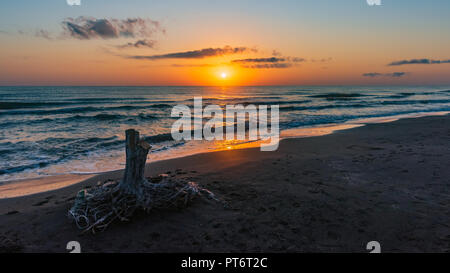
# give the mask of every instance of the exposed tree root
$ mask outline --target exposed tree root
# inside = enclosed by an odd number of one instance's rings
[[[120,184],[116,182],[107,182],[90,189],[86,189],[79,192],[76,197],[73,207],[68,212],[70,218],[74,220],[78,228],[83,230],[84,232],[89,231],[96,232],[105,230],[109,225],[115,221],[129,221],[131,217],[136,210],[150,211],[156,209],[179,208],[186,207],[194,197],[199,197],[210,200],[221,202],[213,193],[193,182],[189,182],[177,179],[172,179],[166,176],[160,176],[146,181],[140,185],[140,191],[138,195],[128,193],[119,187]]]

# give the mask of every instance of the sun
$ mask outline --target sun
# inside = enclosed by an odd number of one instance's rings
[[[222,86],[228,85],[232,85],[235,83],[236,79],[236,72],[233,67],[223,65],[219,66],[215,66],[211,71],[212,81],[214,81],[214,85],[215,84]]]

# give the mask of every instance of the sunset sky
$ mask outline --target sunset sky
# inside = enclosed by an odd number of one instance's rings
[[[382,0],[382,6],[369,6],[365,0],[319,0],[267,1],[255,0],[227,1],[195,0],[189,1],[81,0],[81,6],[69,6],[65,0],[48,0],[34,1],[2,1],[0,11],[0,85],[319,85],[424,84],[445,85],[450,83],[450,0]]]

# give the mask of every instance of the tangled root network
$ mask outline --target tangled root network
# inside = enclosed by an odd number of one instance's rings
[[[160,176],[143,182],[138,193],[131,194],[121,189],[119,183],[115,182],[107,182],[90,189],[85,189],[77,193],[74,204],[68,213],[70,218],[74,220],[78,228],[83,230],[84,232],[89,231],[95,232],[104,230],[113,222],[117,220],[124,221],[128,221],[133,214],[137,210],[149,211],[155,209],[179,208],[186,207],[193,198],[197,197],[201,197],[207,200],[211,200],[221,202],[213,193],[193,182],[178,180]]]

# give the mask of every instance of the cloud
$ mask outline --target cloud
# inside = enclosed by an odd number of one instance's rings
[[[139,40],[135,42],[134,43],[130,42],[126,44],[117,46],[117,48],[121,49],[130,48],[154,48],[156,41],[152,40],[148,40],[144,39],[145,40]]]
[[[296,63],[305,61],[305,59],[301,58],[283,57],[285,58],[269,57],[267,58],[255,58],[239,59],[233,60],[229,63],[223,63],[226,64],[234,64],[244,68],[257,69],[282,68],[286,68],[294,66]],[[216,66],[213,64],[174,64],[171,66],[178,67],[195,67]]]
[[[43,38],[49,40],[53,40],[52,34],[48,31],[43,29],[38,29],[34,30],[17,30],[17,34],[22,35],[33,36],[39,38]]]
[[[232,63],[262,63],[260,62],[268,63],[272,63],[283,62],[287,60],[284,58],[271,57],[269,58],[253,58],[243,59],[233,60]]]
[[[257,49],[251,49],[247,47],[236,47],[226,46],[222,48],[208,48],[197,50],[181,52],[171,53],[161,55],[139,56],[128,56],[128,58],[144,60],[150,60],[171,59],[200,59],[209,57],[213,57],[226,55],[239,54],[251,52],[257,52]]]
[[[414,64],[439,64],[450,63],[450,60],[435,60],[429,59],[423,58],[425,59],[419,59],[403,60],[391,62],[388,66],[396,66]]]
[[[373,72],[369,73],[366,73],[362,74],[362,76],[367,77],[376,77],[381,76],[384,74]]]
[[[170,66],[175,67],[210,67],[215,65],[212,64],[173,64]]]
[[[268,58],[257,58],[239,59],[231,61],[232,64],[237,64],[244,68],[262,69],[273,68],[285,68],[292,67],[294,64],[307,61],[303,58],[293,57],[270,57]]]
[[[127,38],[144,37],[150,37],[156,32],[165,32],[158,21],[154,21],[149,19],[136,18],[120,19],[98,19],[90,17],[81,16],[76,18],[68,18],[63,21],[62,24],[65,31],[63,36],[67,37],[85,40],[101,38],[106,39],[118,38],[123,37]]]
[[[267,63],[263,64],[246,65],[242,65],[240,66],[244,68],[257,69],[261,69],[278,68],[288,68],[293,66],[293,64],[291,63]]]
[[[272,52],[272,56],[282,56],[282,53],[277,50],[273,50]]]
[[[408,73],[404,72],[393,72],[395,73],[388,74],[386,75],[393,77],[401,77],[406,75]]]
[[[311,62],[316,63],[323,63],[332,61],[332,59],[330,56],[329,58],[315,59],[311,59]]]
[[[405,76],[408,73],[406,72],[401,72],[385,73],[381,73],[373,72],[371,73],[366,73],[362,74],[362,76],[367,77],[375,78],[376,77],[388,77],[397,78]]]
[[[51,34],[47,31],[42,29],[35,31],[35,37],[38,37],[43,38],[48,40],[52,40]]]
[[[295,57],[292,58],[290,57],[287,58],[288,61],[296,63],[301,62],[305,62],[306,60],[307,59]]]

